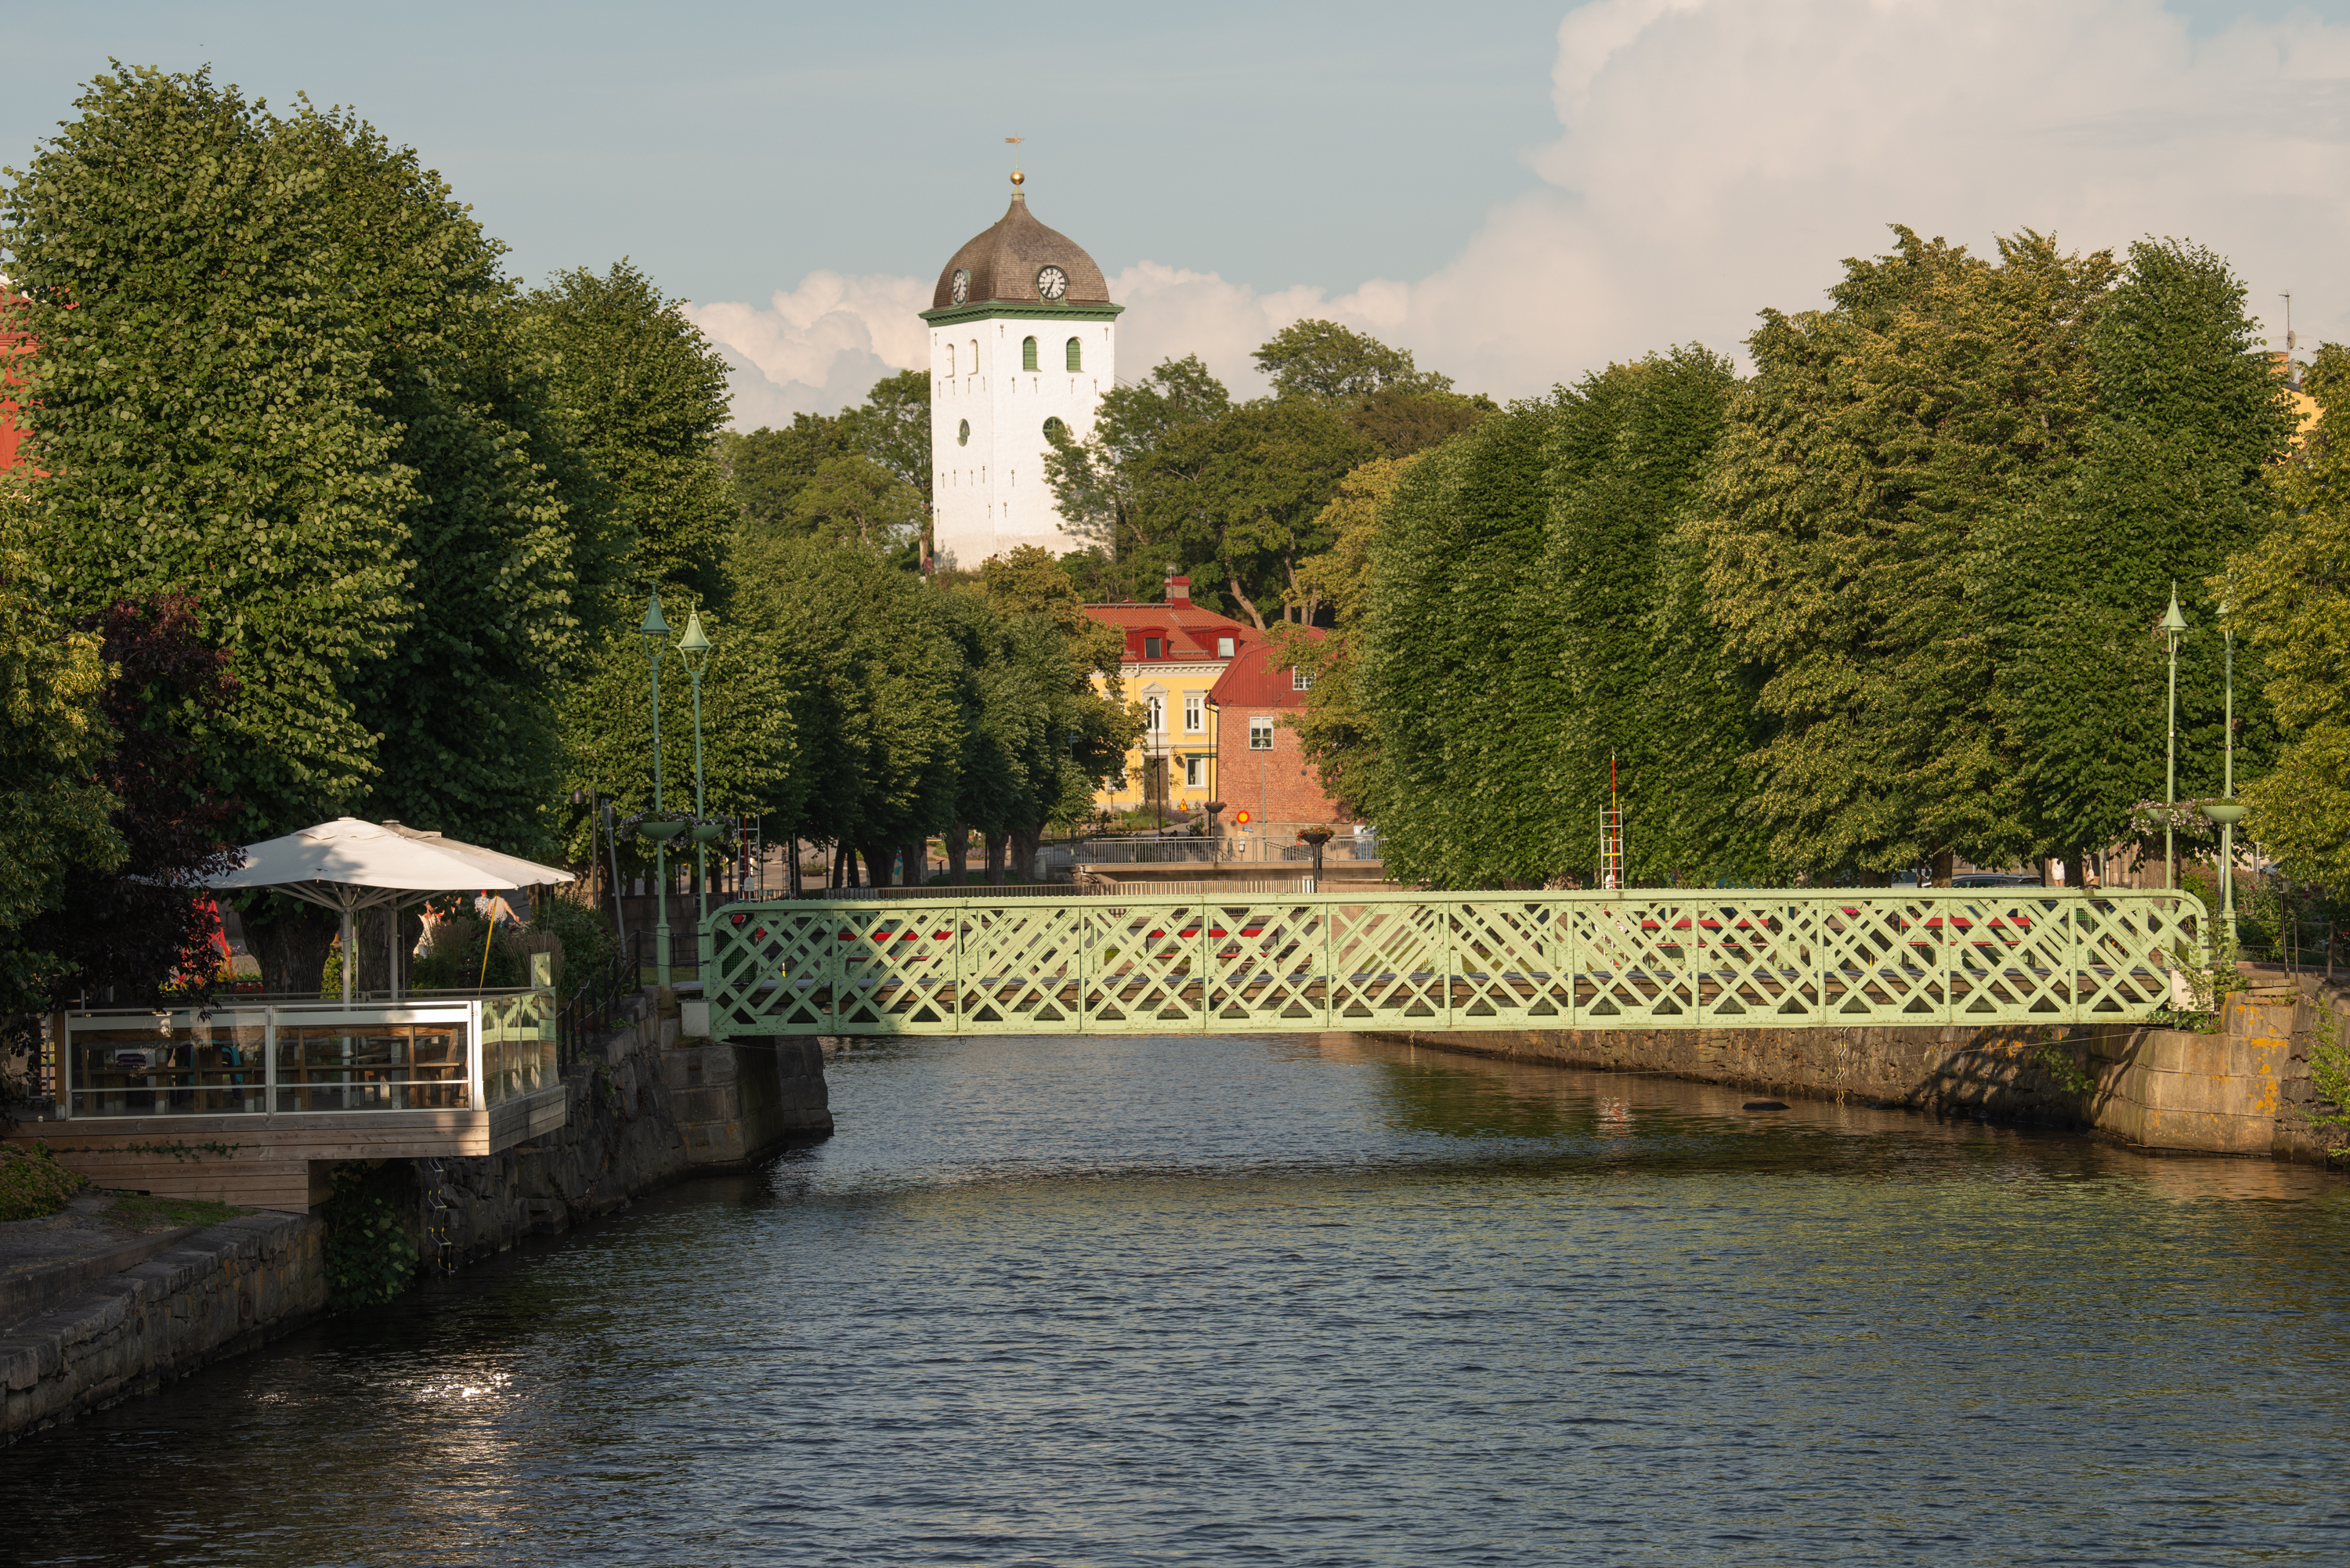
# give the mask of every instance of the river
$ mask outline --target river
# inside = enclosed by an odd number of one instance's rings
[[[1797,1101],[1785,1112],[1744,1112],[1737,1090],[1439,1054],[1339,1037],[922,1039],[854,1044],[828,1066],[839,1133],[746,1178],[694,1181],[382,1308],[348,1315],[0,1452],[0,1559],[26,1563],[1295,1564],[2324,1563],[2350,1563],[2350,1191],[2338,1176],[2258,1162],[2146,1158],[2078,1139]]]

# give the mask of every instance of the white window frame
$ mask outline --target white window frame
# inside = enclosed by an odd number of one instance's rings
[[[1230,659],[1235,656],[1236,645],[1234,638],[1227,636],[1218,638],[1217,644],[1217,657],[1221,659]]]
[[[1273,749],[1274,721],[1272,716],[1252,716],[1249,722],[1249,749],[1253,751],[1269,751]]]
[[[1206,788],[1207,758],[1201,755],[1188,755],[1184,758],[1185,767],[1185,788]]]
[[[1204,697],[1201,692],[1186,693],[1184,704],[1184,732],[1190,734],[1204,733]]]
[[[1292,666],[1292,691],[1305,691],[1311,689],[1313,682],[1313,676],[1299,666]]]

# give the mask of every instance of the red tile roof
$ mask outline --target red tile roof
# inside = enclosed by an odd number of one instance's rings
[[[1180,597],[1164,603],[1125,602],[1085,605],[1085,612],[1097,621],[1118,628],[1127,637],[1128,659],[1141,659],[1143,637],[1155,636],[1164,639],[1163,658],[1181,661],[1217,659],[1216,643],[1221,637],[1234,638],[1236,649],[1261,639],[1263,635],[1250,627],[1192,604],[1188,598],[1188,578],[1176,578],[1174,590]]]
[[[1274,663],[1272,644],[1261,639],[1243,646],[1207,695],[1211,705],[1246,708],[1284,708],[1301,706],[1306,693],[1295,688],[1292,665]],[[1303,628],[1306,637],[1318,641],[1326,635],[1322,628]]]

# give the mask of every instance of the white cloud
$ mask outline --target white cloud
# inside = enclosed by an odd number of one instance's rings
[[[924,364],[924,328],[918,313],[929,305],[929,286],[910,277],[852,276],[820,271],[808,275],[796,288],[774,294],[766,309],[738,302],[685,306],[681,308],[723,352],[733,372],[733,423],[741,429],[787,423],[794,411],[829,412],[861,401],[874,382],[896,371]]]
[[[2077,248],[2121,247],[2145,234],[2196,238],[2231,259],[2282,347],[2281,290],[2293,289],[2303,341],[2350,337],[2350,297],[2324,294],[2334,257],[2350,251],[2350,213],[2335,193],[2350,186],[2350,31],[2299,14],[2275,23],[2245,21],[2199,41],[2155,0],[1596,0],[1568,14],[1558,32],[1552,95],[1562,134],[1527,160],[1542,183],[1493,213],[1450,264],[1418,281],[1372,280],[1346,294],[1305,285],[1263,293],[1210,273],[1145,262],[1118,275],[1123,371],[1131,379],[1165,356],[1197,352],[1239,392],[1258,388],[1246,353],[1289,320],[1326,315],[1402,345],[1467,389],[1519,396],[1677,340],[1735,348],[1762,307],[1811,308],[1838,275],[1842,257],[1885,249],[1889,221],[1988,250],[1994,235],[2031,226]],[[703,307],[694,318],[753,365],[792,407],[859,397],[867,367],[919,363],[924,282],[815,275],[764,312],[736,305]],[[1409,192],[1398,192],[1398,222],[1410,222]]]

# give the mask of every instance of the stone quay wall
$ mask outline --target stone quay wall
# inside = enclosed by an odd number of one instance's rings
[[[203,1231],[45,1313],[0,1328],[0,1444],[130,1395],[146,1392],[213,1360],[251,1349],[297,1326],[323,1308],[328,1293],[323,1224],[316,1217],[256,1212]]]
[[[1611,1071],[1656,1073],[1793,1097],[1846,1100],[2019,1125],[2076,1128],[2148,1151],[2264,1157],[2334,1164],[2327,1150],[2350,1139],[2350,1129],[2320,1127],[2311,1116],[2341,1110],[2321,1097],[2309,1070],[2312,1042],[2344,1040],[2350,1017],[2350,988],[2247,965],[2248,989],[2226,997],[2214,1033],[2120,1025],[1803,1027],[1619,1031],[1382,1032],[1374,1036],[1423,1047]]]
[[[627,1021],[566,1072],[567,1116],[562,1128],[489,1157],[404,1162],[412,1172],[411,1230],[422,1271],[451,1268],[507,1250],[526,1236],[557,1233],[683,1177],[745,1168],[785,1141],[828,1135],[833,1126],[817,1040],[777,1037],[715,1044],[680,1040],[680,1010],[645,992],[629,1000]]]

